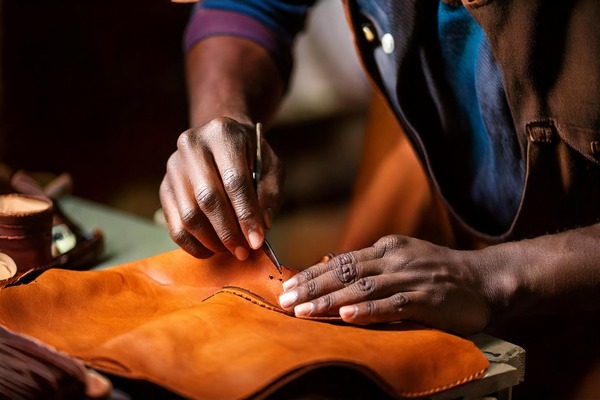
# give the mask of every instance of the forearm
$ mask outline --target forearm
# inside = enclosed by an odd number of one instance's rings
[[[268,122],[273,116],[284,93],[285,84],[273,59],[267,50],[252,41],[232,36],[214,36],[198,42],[188,53],[186,59],[186,70],[189,104],[190,108],[189,113],[191,127],[199,126],[216,117],[228,117],[247,124],[252,125],[257,122]]]
[[[571,230],[556,234],[542,236],[537,238],[491,246],[481,251],[480,264],[476,267],[481,269],[485,277],[487,290],[496,313],[500,315],[521,315],[536,314],[600,310],[600,224],[590,226]]]

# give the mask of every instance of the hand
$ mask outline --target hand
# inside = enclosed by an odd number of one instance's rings
[[[177,143],[177,149],[168,160],[167,171],[160,188],[160,198],[171,238],[183,249],[197,258],[206,258],[215,253],[229,251],[242,261],[250,255],[248,248],[257,249],[262,245],[266,230],[270,228],[272,218],[280,210],[283,200],[280,190],[284,177],[282,164],[264,138],[262,144],[263,166],[262,177],[258,187],[258,197],[253,185],[252,173],[256,152],[256,132],[254,127],[239,123],[229,118],[217,118],[197,128],[191,129],[181,134]]]
[[[478,263],[465,263],[467,253],[475,258],[475,252],[456,251],[420,240],[401,236],[387,236],[376,242],[372,247],[338,255],[326,262],[315,265],[299,273],[284,283],[284,291],[279,300],[284,309],[294,309],[296,316],[339,316],[348,323],[361,324],[410,320],[432,327],[465,335],[482,331],[491,321],[491,307],[486,295],[485,281],[472,266]]]

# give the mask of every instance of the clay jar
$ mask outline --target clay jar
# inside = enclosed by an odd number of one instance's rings
[[[20,194],[10,194],[0,195],[0,252],[13,259],[19,273],[23,273],[31,269],[41,267],[51,263],[53,259],[52,246],[53,204],[49,198],[40,196]]]

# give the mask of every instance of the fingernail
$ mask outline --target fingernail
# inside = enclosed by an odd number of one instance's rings
[[[253,249],[257,249],[261,246],[262,242],[262,237],[255,231],[251,231],[248,236],[250,244]]]
[[[249,250],[244,247],[240,246],[239,246],[235,248],[234,253],[237,259],[241,261],[243,261],[247,259],[249,255]]]
[[[290,308],[295,302],[298,298],[298,294],[296,291],[293,291],[282,294],[279,298],[279,302],[281,306],[285,309]]]
[[[297,279],[294,277],[293,277],[286,281],[282,284],[284,291],[287,291],[297,286]]]
[[[295,315],[298,316],[306,316],[310,315],[314,308],[314,304],[312,303],[302,303],[304,304],[297,305],[294,309]]]
[[[358,310],[359,309],[355,306],[344,306],[339,309],[339,313],[341,318],[344,319],[349,319],[353,318],[356,314]]]

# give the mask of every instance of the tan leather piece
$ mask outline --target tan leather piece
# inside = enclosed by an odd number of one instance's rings
[[[262,252],[254,252],[249,260],[241,263],[228,255],[217,255],[205,260],[195,259],[179,249],[146,259],[100,271],[47,270],[31,283],[0,290],[0,323],[11,330],[32,336],[80,360],[98,370],[126,377],[151,381],[183,396],[201,399],[232,399],[266,395],[295,377],[324,365],[341,365],[360,370],[393,396],[412,397],[434,393],[478,378],[485,372],[489,361],[470,341],[408,322],[368,328],[297,318],[287,314],[277,306],[277,297],[282,291],[281,282],[296,273],[286,268],[282,277]]]

